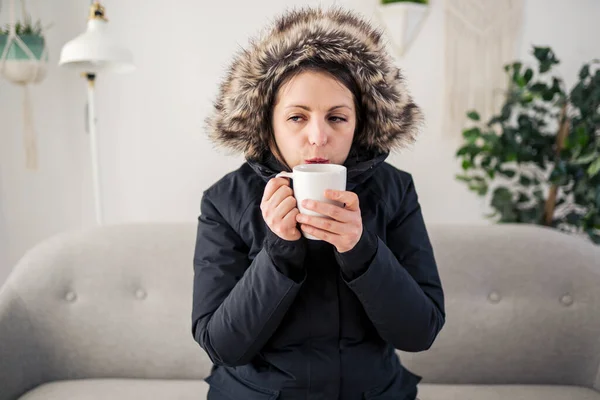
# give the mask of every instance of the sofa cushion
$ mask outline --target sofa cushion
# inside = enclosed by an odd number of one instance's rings
[[[472,385],[430,384],[420,384],[417,397],[421,400],[505,400],[563,400],[567,399],[572,400],[600,400],[600,393],[588,388],[573,386],[545,385]]]
[[[197,400],[207,398],[208,386],[203,380],[157,380],[135,379],[87,379],[83,380],[60,381],[44,384],[23,395],[19,400],[47,400],[73,398],[80,400],[117,399],[135,399],[140,398],[186,400]],[[600,400],[600,393],[587,388],[572,386],[534,385],[464,385],[420,384],[418,396],[420,400],[535,400]]]
[[[209,386],[202,380],[160,380],[138,379],[83,379],[81,380],[58,381],[41,385],[22,396],[19,400],[42,400],[65,399],[89,400],[148,399],[191,400],[206,399]]]

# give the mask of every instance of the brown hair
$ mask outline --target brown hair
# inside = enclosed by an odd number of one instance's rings
[[[356,116],[356,126],[354,134],[354,138],[356,138],[357,133],[361,131],[362,123],[364,119],[363,112],[361,105],[361,93],[356,82],[346,67],[336,63],[327,62],[317,59],[311,59],[301,64],[297,67],[289,71],[274,85],[273,92],[273,97],[270,102],[269,113],[265,128],[268,132],[268,141],[269,149],[275,158],[290,171],[291,169],[285,161],[276,143],[272,122],[273,112],[275,106],[275,102],[279,89],[293,78],[304,72],[321,72],[329,75],[342,84],[352,93],[354,101]]]

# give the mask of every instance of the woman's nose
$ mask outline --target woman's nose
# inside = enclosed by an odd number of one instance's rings
[[[327,126],[323,123],[318,121],[314,121],[309,127],[308,138],[311,145],[322,146],[326,144],[328,139],[327,136],[327,130],[326,132]]]

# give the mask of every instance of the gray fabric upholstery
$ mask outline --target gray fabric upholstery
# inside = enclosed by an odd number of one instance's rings
[[[74,381],[61,381],[44,384],[22,396],[19,400],[62,400],[66,399],[89,400],[140,399],[165,400],[192,400],[205,399],[208,391],[208,384],[201,380],[151,380],[129,379],[86,379]]]
[[[121,224],[60,234],[32,248],[17,265],[0,291],[0,400],[23,398],[79,398],[84,399],[117,398],[205,398],[207,385],[201,380],[210,372],[210,361],[191,336],[190,318],[193,269],[192,262],[196,224]],[[431,350],[421,353],[398,353],[406,366],[423,377],[419,394],[420,399],[600,399],[600,249],[584,240],[546,228],[524,225],[479,225],[473,226],[433,225],[429,228],[446,294],[447,323]]]
[[[546,228],[524,225],[506,225],[502,226],[436,226],[432,233],[432,239],[446,295],[446,325],[429,352],[414,354],[401,354],[402,362],[424,377],[423,382],[445,383],[500,384],[545,384],[578,385],[599,388],[597,378],[600,361],[600,248],[583,239]],[[452,360],[450,369],[444,360]]]
[[[61,381],[44,384],[24,395],[20,400],[59,400],[66,399],[89,400],[110,400],[122,398],[136,399],[196,400],[205,398],[208,391],[208,386],[204,381],[160,380],[138,380],[108,379],[100,380],[89,379],[74,381]],[[600,400],[600,393],[587,388],[567,386],[511,385],[460,385],[422,384],[419,388],[419,400],[465,400],[470,399],[505,400]]]
[[[65,233],[50,239],[31,250],[14,269],[0,293],[0,400],[10,399],[41,383],[67,379],[120,377],[129,378],[202,379],[209,373],[211,362],[201,348],[194,342],[190,329],[193,245],[195,240],[195,227],[191,224],[138,224],[125,226],[110,226],[78,232]]]

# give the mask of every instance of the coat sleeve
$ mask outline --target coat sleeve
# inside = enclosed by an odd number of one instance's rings
[[[303,283],[305,276],[298,282],[281,273],[273,260],[280,264],[289,259],[297,263],[303,263],[303,249],[290,242],[264,247],[251,262],[248,247],[219,211],[205,193],[202,199],[194,257],[193,301],[192,310],[192,333],[196,341],[207,353],[213,363],[219,365],[235,366],[247,364],[260,350],[272,335],[280,323]]]
[[[412,352],[424,351],[430,348],[445,322],[444,295],[433,251],[424,222],[412,178],[405,186],[401,210],[387,228],[387,245],[374,234],[365,230],[356,248],[360,254],[352,254],[354,249],[349,252],[336,255],[346,282],[360,300],[367,314],[383,339],[391,343],[396,349]]]

